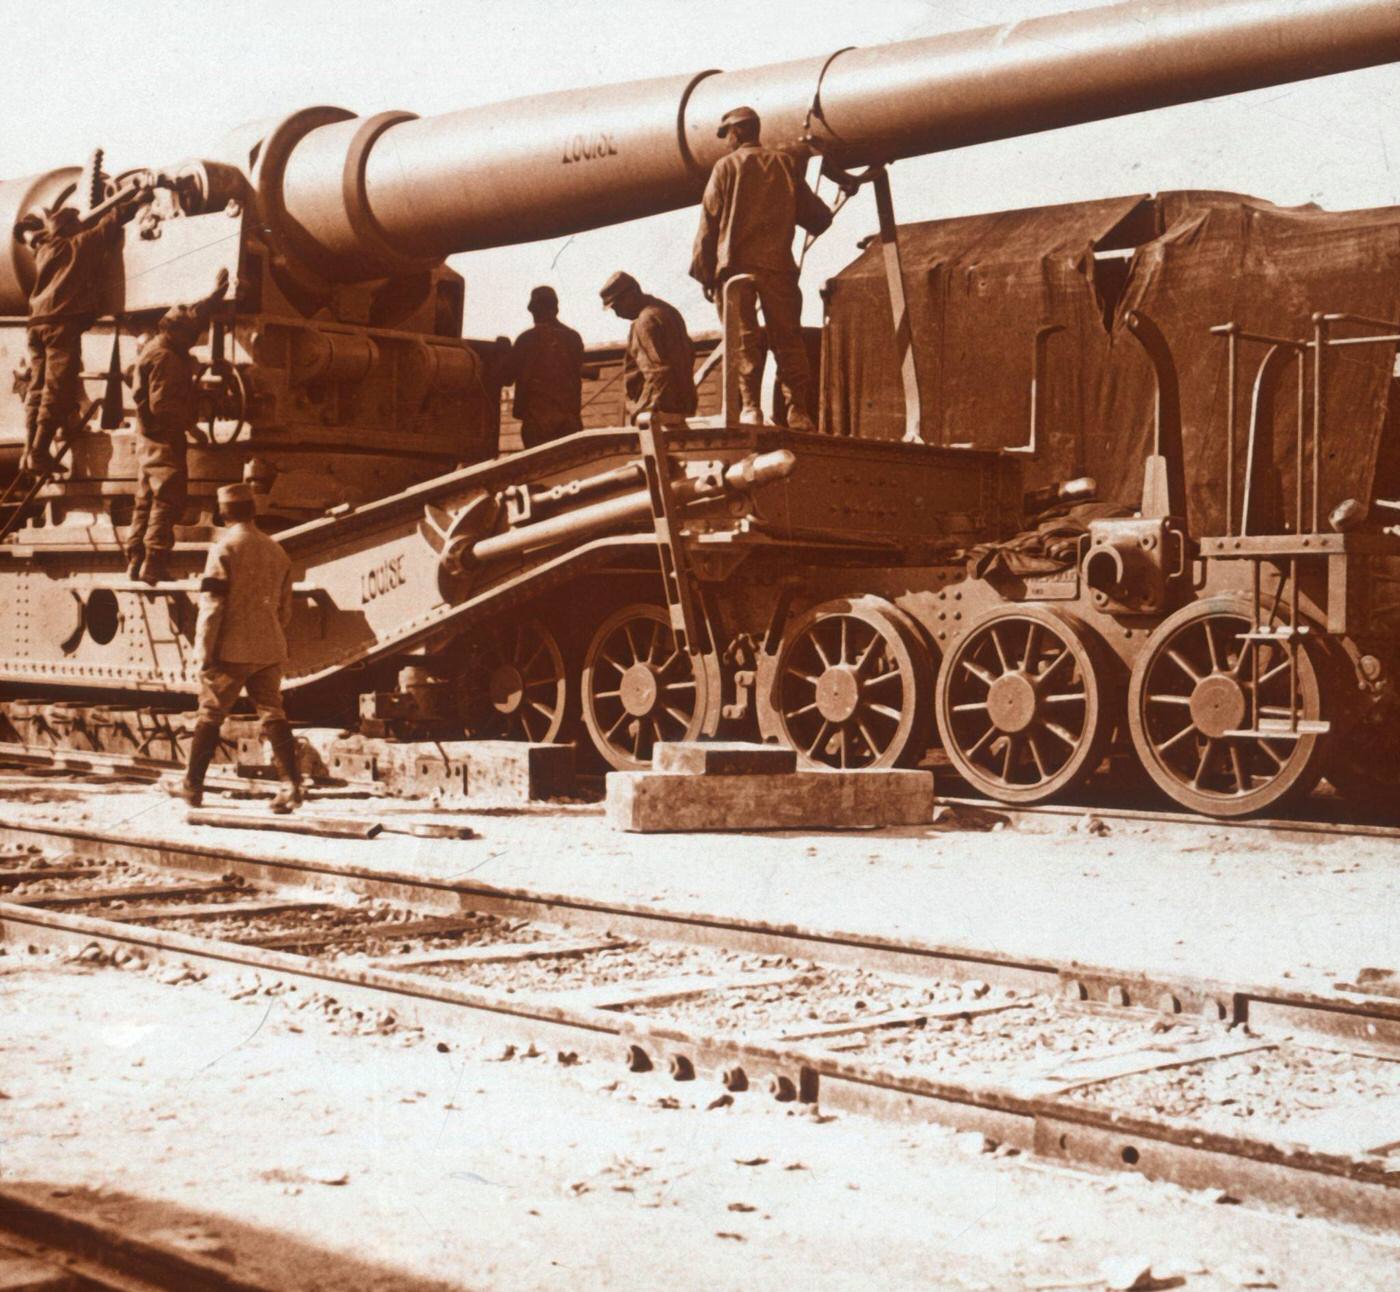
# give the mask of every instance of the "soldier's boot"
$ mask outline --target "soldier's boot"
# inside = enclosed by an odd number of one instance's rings
[[[221,723],[216,721],[201,721],[195,726],[192,736],[186,771],[182,782],[169,787],[169,791],[174,797],[181,798],[191,807],[201,807],[205,776],[219,744]]]
[[[133,542],[126,548],[126,556],[127,560],[126,573],[128,578],[134,580],[138,578],[144,561],[145,553],[144,543],[138,540]]]
[[[50,448],[54,434],[54,427],[41,420],[38,425],[28,455],[28,469],[37,474],[49,476],[59,473],[62,469],[61,464],[51,453]]]
[[[166,580],[169,576],[168,571],[168,550],[161,548],[147,548],[136,577],[145,583],[154,585]]]
[[[289,813],[304,801],[301,775],[297,760],[295,738],[289,724],[285,720],[268,724],[267,737],[272,749],[273,760],[284,783],[270,804],[270,811],[279,814]]]
[[[24,448],[21,460],[21,469],[25,471],[32,471],[32,460],[34,447],[38,436],[38,407],[26,404],[25,415],[25,439]]]
[[[786,407],[786,424],[790,430],[811,432],[817,429],[808,409],[809,381],[789,382],[783,381],[782,386]]]
[[[740,411],[738,421],[740,425],[762,426],[765,422],[761,408],[757,406],[745,406]]]

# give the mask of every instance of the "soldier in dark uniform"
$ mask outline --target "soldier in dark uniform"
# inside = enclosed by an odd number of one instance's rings
[[[738,352],[735,356],[742,402],[740,423],[762,424],[760,401],[762,339],[756,311],[760,303],[788,410],[788,426],[802,430],[815,429],[808,411],[811,377],[801,326],[801,290],[792,248],[796,225],[820,234],[831,224],[832,212],[807,186],[798,161],[787,154],[760,146],[760,119],[752,108],[742,107],[726,112],[717,131],[731,150],[716,162],[705,190],[690,272],[723,313],[725,280],[740,274],[753,275],[756,292],[736,289]]]
[[[248,484],[232,484],[218,489],[219,509],[228,526],[209,550],[202,582],[202,594],[195,638],[195,657],[201,668],[199,711],[184,781],[172,791],[195,807],[201,804],[204,778],[218,744],[222,722],[245,689],[255,707],[284,785],[272,802],[272,811],[286,813],[302,802],[301,779],[296,759],[295,740],[281,703],[282,668],[288,657],[285,632],[292,615],[291,563],[279,544],[256,526],[253,492]]]
[[[558,298],[553,288],[539,285],[531,291],[528,307],[535,323],[515,340],[508,361],[505,380],[515,388],[513,411],[521,423],[521,435],[525,447],[532,447],[581,430],[583,341],[577,332],[558,321]]]
[[[49,475],[59,468],[50,451],[55,436],[76,421],[81,400],[81,337],[99,313],[99,292],[106,258],[119,242],[121,225],[131,218],[140,202],[149,201],[150,189],[138,186],[127,190],[113,207],[90,223],[71,208],[62,207],[39,216],[29,215],[15,224],[14,235],[29,242],[35,257],[35,280],[29,295],[30,316],[27,337],[31,375],[26,395],[26,468]]]
[[[131,527],[127,541],[128,575],[153,584],[167,577],[168,556],[174,541],[174,526],[179,520],[188,494],[187,433],[195,425],[198,367],[190,353],[215,305],[225,296],[229,281],[228,270],[220,269],[213,293],[195,304],[171,307],[161,319],[157,331],[142,347],[136,361],[133,391],[139,429],[136,444],[138,479]]]
[[[628,424],[635,424],[641,412],[651,413],[655,423],[678,422],[696,413],[697,401],[693,372],[693,350],[683,317],[672,305],[643,292],[635,278],[621,270],[610,277],[600,291],[603,304],[620,317],[631,321],[624,360],[623,377]]]

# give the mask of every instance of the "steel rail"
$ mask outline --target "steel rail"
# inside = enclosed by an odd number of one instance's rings
[[[11,1184],[0,1188],[0,1246],[53,1268],[55,1281],[43,1287],[63,1286],[103,1292],[277,1292],[277,1286],[240,1275],[215,1259],[147,1239],[105,1221],[87,1216]]]
[[[0,820],[0,846],[52,848],[96,860],[223,876],[231,873],[256,884],[398,901],[424,912],[455,915],[467,911],[552,922],[585,931],[813,960],[830,965],[964,981],[975,979],[1018,990],[1061,994],[1089,1008],[1135,1009],[1172,1015],[1197,1014],[1240,1025],[1400,1048],[1400,999],[1352,992],[1328,994],[1271,983],[1233,982],[1209,976],[1100,964],[1081,959],[1013,955],[999,950],[773,922],[722,913],[666,909],[648,904],[593,899],[572,894],[431,877],[381,868],[297,858],[219,843],[177,842],[152,836],[48,823],[19,823]]]
[[[1265,832],[1273,836],[1284,836],[1299,842],[1332,841],[1349,838],[1367,838],[1400,840],[1400,826],[1358,821],[1333,821],[1285,817],[1216,818],[1193,813],[1181,807],[1145,808],[1123,808],[1089,802],[1016,805],[971,795],[957,796],[939,795],[938,804],[954,809],[972,809],[992,814],[1014,823],[1047,819],[1070,819],[1091,816],[1104,820],[1166,825],[1174,828]]]
[[[682,1028],[604,1009],[553,1004],[547,994],[511,994],[450,986],[435,978],[359,966],[348,968],[282,952],[0,902],[0,935],[32,945],[81,950],[89,947],[138,949],[147,961],[188,963],[192,960],[213,974],[264,972],[289,985],[381,1008],[387,1007],[424,1025],[458,1029],[464,1024],[486,1028],[488,1036],[606,1060],[624,1059],[635,1073],[667,1071],[678,1082],[712,1075],[735,1093],[763,1086],[775,1098],[876,1115],[930,1120],[981,1132],[1007,1145],[1075,1165],[1129,1170],[1189,1187],[1226,1189],[1233,1195],[1378,1228],[1400,1229],[1400,1179],[1384,1158],[1317,1152],[1299,1145],[1203,1131],[1189,1126],[1134,1117],[1049,1096],[1026,1096],[997,1085],[960,1083],[916,1076],[782,1042],[757,1043],[693,1033]]]

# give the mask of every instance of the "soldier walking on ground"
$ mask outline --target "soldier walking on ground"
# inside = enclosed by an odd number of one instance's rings
[[[535,323],[515,340],[508,361],[506,381],[515,387],[513,412],[520,421],[522,441],[527,449],[581,430],[582,374],[584,347],[579,334],[558,320],[558,300],[555,290],[547,285],[533,288],[527,305]]]
[[[623,378],[628,424],[635,424],[642,413],[650,413],[657,424],[679,422],[695,413],[697,405],[693,371],[694,365],[693,350],[683,317],[673,306],[642,291],[636,279],[621,270],[610,277],[600,291],[603,305],[620,317],[631,321],[624,359]]]
[[[29,295],[29,321],[27,341],[31,374],[26,396],[26,468],[47,475],[59,469],[50,449],[56,436],[76,421],[81,400],[81,338],[99,314],[99,294],[106,258],[117,244],[121,227],[150,196],[150,188],[139,186],[126,190],[111,208],[95,220],[85,220],[68,206],[22,219],[14,227],[15,238],[27,239],[35,258],[35,279]]]
[[[127,543],[128,576],[154,584],[168,577],[168,557],[174,542],[174,525],[180,520],[188,492],[187,433],[195,425],[198,366],[189,352],[213,310],[228,290],[228,270],[220,269],[212,294],[196,303],[171,307],[160,320],[157,331],[141,348],[135,366],[134,394],[138,434],[136,440],[138,479],[132,521]]]
[[[761,304],[778,377],[786,399],[788,426],[798,430],[815,430],[809,411],[810,371],[801,329],[801,297],[798,270],[791,250],[797,224],[817,235],[831,225],[832,211],[807,186],[798,161],[787,154],[760,146],[760,118],[751,107],[740,107],[725,113],[717,132],[731,150],[716,162],[706,187],[690,271],[723,316],[725,305],[724,282],[737,274],[753,275],[755,291],[736,290],[738,353],[732,356],[737,368],[742,406],[739,421],[746,424],[763,424],[760,400],[762,341],[756,308]]]
[[[223,721],[244,690],[256,708],[263,737],[271,745],[274,761],[285,784],[272,801],[273,812],[288,813],[302,801],[301,779],[296,759],[295,741],[281,702],[282,668],[288,656],[285,633],[292,611],[290,562],[279,544],[256,526],[253,492],[248,484],[232,484],[218,489],[219,508],[229,526],[209,550],[202,582],[202,597],[195,638],[195,654],[201,668],[199,711],[184,780],[173,792],[193,806],[200,806],[205,775],[216,750]]]

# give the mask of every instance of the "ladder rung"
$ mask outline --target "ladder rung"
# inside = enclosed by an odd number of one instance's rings
[[[1286,625],[1281,625],[1272,629],[1263,627],[1241,634],[1241,640],[1268,641],[1287,640],[1296,637],[1312,637],[1320,635],[1316,629],[1309,625],[1302,625],[1296,628]]]

